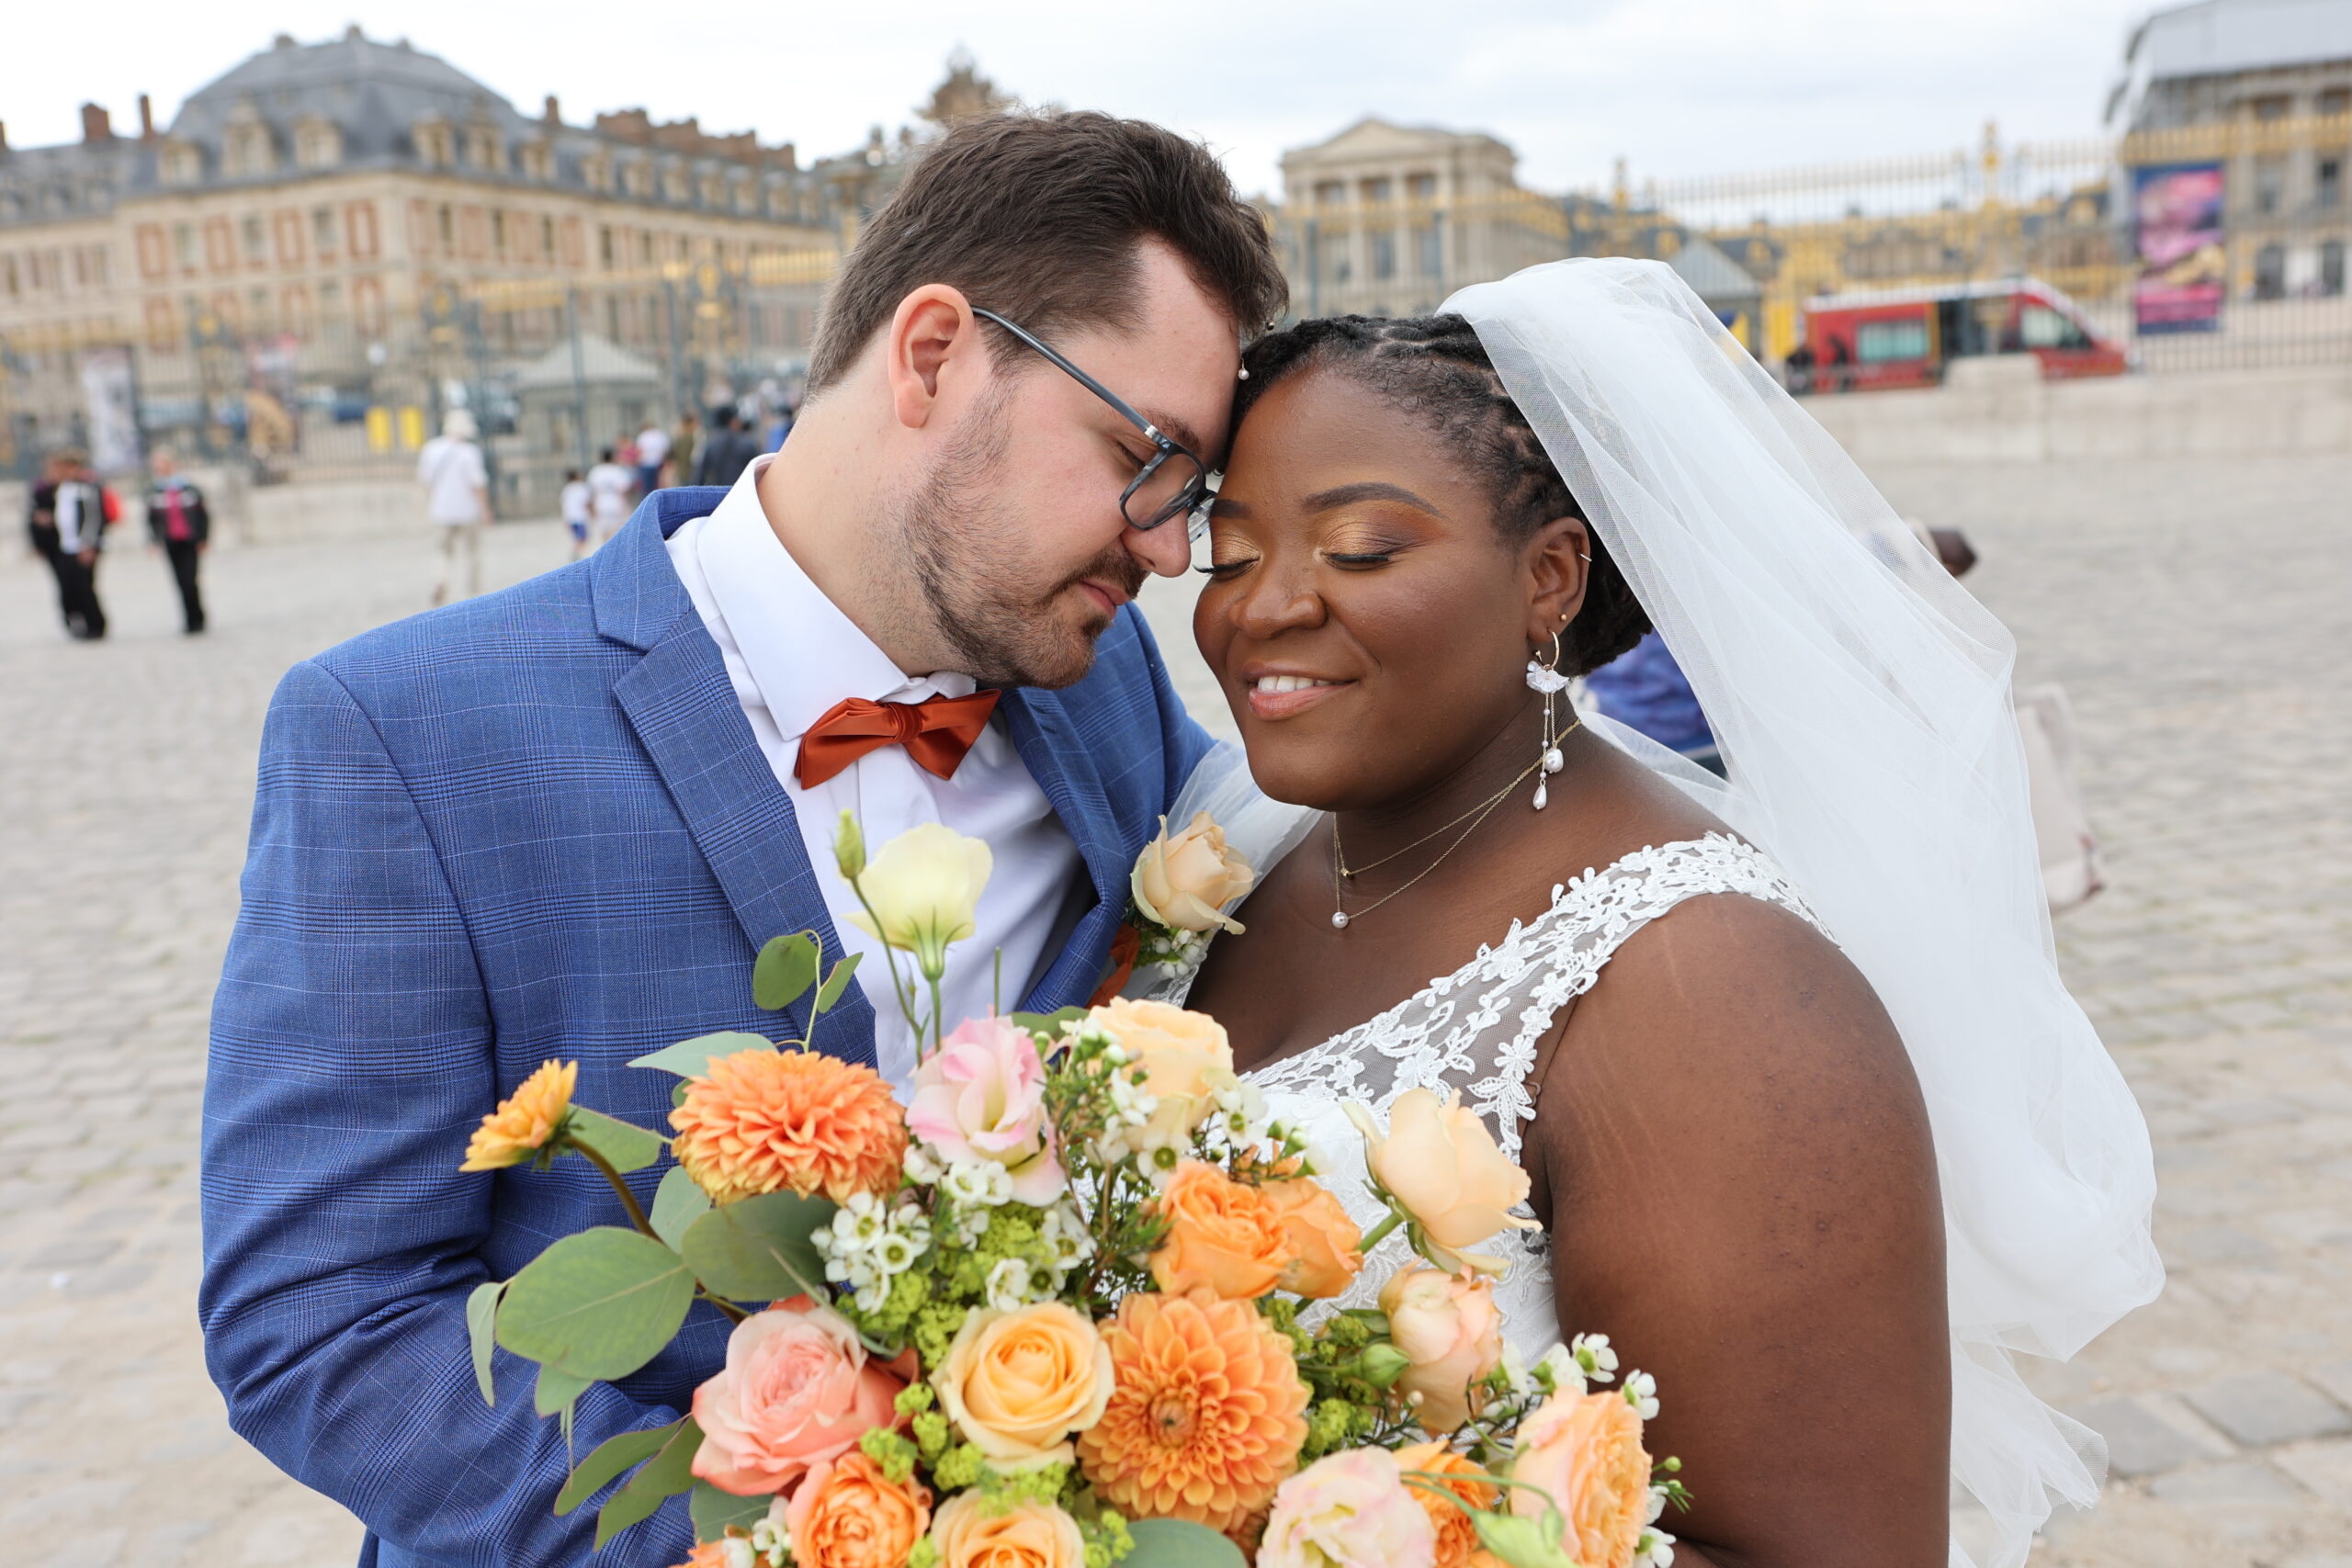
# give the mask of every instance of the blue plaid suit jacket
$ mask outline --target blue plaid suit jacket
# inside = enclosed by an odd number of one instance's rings
[[[514,1565],[587,1562],[595,1502],[560,1520],[549,1508],[569,1464],[557,1424],[534,1414],[529,1364],[498,1352],[496,1408],[484,1406],[469,1361],[464,1298],[481,1280],[508,1278],[560,1235],[620,1218],[610,1190],[584,1162],[476,1176],[457,1169],[478,1120],[545,1059],[578,1059],[580,1101],[645,1125],[663,1126],[673,1078],[625,1063],[678,1039],[723,1029],[795,1034],[808,1024],[757,1009],[748,985],[757,945],[777,933],[816,929],[831,959],[841,953],[794,818],[662,543],[681,522],[716,507],[721,489],[660,491],[592,558],[497,594],[382,627],[292,669],[277,692],[265,730],[243,901],[215,1003],[204,1118],[202,1317],[209,1367],[237,1430],[288,1472],[348,1506],[371,1531],[362,1563]],[[1071,689],[1010,692],[999,708],[1023,757],[1076,840],[1098,899],[1023,1005],[1044,1010],[1084,1001],[1106,964],[1133,859],[1209,742],[1176,700],[1147,626],[1130,607],[1102,637],[1093,671]],[[579,1401],[575,1454],[618,1432],[672,1422],[722,1359],[727,1325],[704,1304],[669,1351],[619,1385],[598,1385]],[[597,1555],[617,1568],[680,1562],[692,1538],[679,1500]],[[815,1031],[819,1047],[871,1062],[873,1013],[856,987]],[[661,1167],[632,1179],[649,1202]]]

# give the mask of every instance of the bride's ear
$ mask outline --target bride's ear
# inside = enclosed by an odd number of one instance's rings
[[[1585,520],[1570,515],[1544,524],[1529,540],[1522,556],[1529,591],[1528,637],[1531,646],[1544,647],[1572,621],[1582,606],[1589,573],[1589,531]]]

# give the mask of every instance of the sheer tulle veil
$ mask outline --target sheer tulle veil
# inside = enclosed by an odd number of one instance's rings
[[[2007,630],[1934,562],[1845,453],[1748,355],[1669,267],[1654,262],[1591,258],[1543,265],[1456,293],[1442,309],[1469,319],[1514,398],[1690,681],[1717,736],[1730,777],[1717,781],[1622,728],[1595,726],[1657,767],[1778,861],[1876,990],[1903,1036],[1930,1109],[1945,1208],[1953,1364],[1954,1562],[2015,1568],[2056,1500],[2090,1506],[2104,1469],[2103,1444],[2027,1390],[2009,1353],[2066,1357],[2162,1286],[2150,1231],[2154,1171],[2143,1117],[2056,966],[2009,688],[2014,645]]]

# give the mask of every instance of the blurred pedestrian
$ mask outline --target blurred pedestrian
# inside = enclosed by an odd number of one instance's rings
[[[650,421],[635,438],[633,461],[636,470],[638,493],[642,497],[662,487],[664,463],[672,449],[671,436],[656,423]]]
[[[1706,716],[1685,675],[1658,634],[1651,630],[1628,652],[1585,676],[1586,688],[1601,713],[1638,731],[1718,775],[1724,772],[1718,747]]]
[[[175,454],[160,447],[151,456],[151,481],[146,499],[146,516],[151,543],[167,558],[182,604],[185,636],[204,632],[207,621],[198,581],[199,558],[209,547],[209,517],[205,497],[193,482],[177,474]]]
[[[590,469],[584,480],[589,492],[590,511],[594,547],[599,547],[625,524],[630,513],[636,477],[630,469],[616,461],[615,448],[607,447],[602,450],[601,461]]]
[[[96,640],[105,635],[107,622],[96,593],[96,579],[105,525],[105,499],[98,485],[90,478],[81,453],[68,449],[53,453],[44,466],[44,479],[31,491],[28,527],[33,549],[48,562],[57,581],[62,617],[70,635],[79,640]]]
[[[704,440],[704,430],[697,414],[690,410],[682,413],[669,449],[670,483],[682,485],[690,482],[699,458]]]
[[[572,539],[571,558],[577,561],[589,552],[589,528],[592,511],[591,490],[579,469],[568,469],[560,494],[560,512]]]
[[[705,441],[693,480],[695,484],[731,487],[745,468],[761,452],[751,434],[741,413],[729,411]]]
[[[456,409],[444,417],[441,435],[426,443],[419,457],[417,477],[427,491],[429,518],[440,530],[440,566],[431,601],[435,606],[448,597],[459,554],[466,558],[468,596],[480,593],[481,534],[490,515],[486,464],[477,440],[477,425],[469,412]]]

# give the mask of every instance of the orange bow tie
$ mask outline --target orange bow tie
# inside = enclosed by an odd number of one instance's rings
[[[950,779],[987,725],[1001,694],[997,690],[983,690],[963,697],[933,696],[914,705],[847,698],[822,715],[803,736],[793,774],[803,789],[812,788],[833,777],[869,752],[892,744],[902,745],[914,761],[942,779]]]

